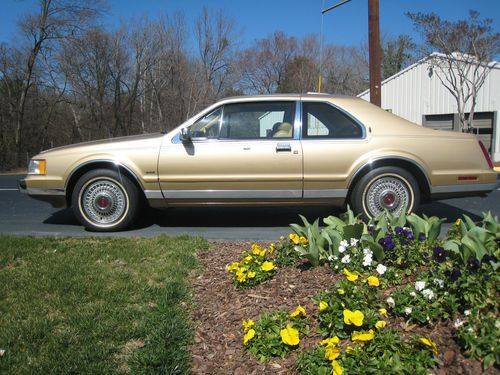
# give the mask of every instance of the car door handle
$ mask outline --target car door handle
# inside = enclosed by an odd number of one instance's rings
[[[291,145],[288,143],[278,143],[276,147],[276,152],[291,152]]]

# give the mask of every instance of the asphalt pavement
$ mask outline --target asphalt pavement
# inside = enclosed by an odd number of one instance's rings
[[[332,214],[338,215],[342,212],[332,207],[324,206],[263,207],[218,207],[188,208],[169,208],[164,210],[146,209],[135,227],[131,230],[114,233],[96,233],[87,231],[77,221],[71,209],[53,209],[49,204],[32,199],[28,196],[19,192],[17,188],[17,182],[23,176],[0,176],[0,234],[63,236],[138,236],[175,235],[188,234],[218,240],[226,240],[273,241],[290,232],[289,223],[301,222],[298,215],[302,214],[312,221],[316,218],[322,218]],[[500,217],[500,191],[496,190],[485,197],[477,197],[443,200],[420,206],[420,213],[448,218],[443,228],[443,232],[453,224],[455,220],[463,214],[470,216],[473,220],[479,220],[482,212],[490,211]]]

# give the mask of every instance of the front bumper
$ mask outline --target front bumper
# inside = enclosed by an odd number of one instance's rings
[[[35,199],[46,202],[50,203],[53,207],[58,208],[66,207],[67,205],[65,190],[58,188],[29,188],[27,185],[26,179],[20,179],[18,185],[20,193],[26,194]]]

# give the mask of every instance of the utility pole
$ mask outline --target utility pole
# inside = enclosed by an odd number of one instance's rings
[[[381,105],[381,60],[379,18],[379,0],[368,0],[368,13],[369,35],[369,58],[370,80],[370,102],[380,107]]]

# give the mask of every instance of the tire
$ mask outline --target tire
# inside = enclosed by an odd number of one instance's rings
[[[82,225],[91,231],[102,232],[120,231],[125,229],[132,225],[139,211],[140,201],[140,196],[137,188],[126,175],[109,169],[96,169],[85,173],[77,182],[72,194],[72,205],[75,215]]]
[[[420,193],[417,182],[413,175],[402,168],[396,167],[381,167],[367,173],[357,182],[352,192],[350,202],[356,214],[361,214],[362,218],[369,219],[375,217],[386,209],[397,216],[404,212],[409,213],[417,209],[420,201]]]

